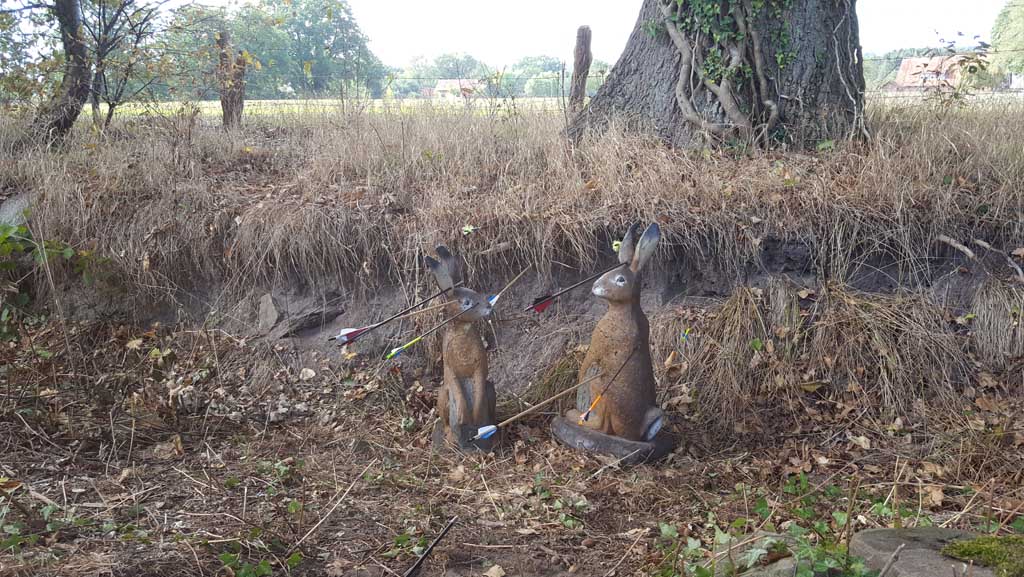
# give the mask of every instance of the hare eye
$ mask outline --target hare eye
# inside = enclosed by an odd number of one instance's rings
[[[620,275],[615,278],[615,283],[620,286],[624,286],[626,284],[626,280],[624,276]]]
[[[462,303],[464,307],[468,307],[471,305],[471,301],[468,299],[464,299]]]

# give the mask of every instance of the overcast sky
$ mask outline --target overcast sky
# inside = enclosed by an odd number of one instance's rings
[[[641,0],[519,0],[512,2],[489,0],[349,0],[357,21],[369,38],[371,48],[387,65],[403,67],[417,56],[433,57],[448,52],[465,52],[497,67],[511,64],[527,55],[549,55],[571,60],[576,27],[587,23],[593,31],[592,47],[595,58],[612,63],[618,58],[635,23]],[[1006,0],[858,0],[858,9],[862,47],[868,53],[882,53],[896,48],[934,46],[943,38],[951,38],[961,31],[968,40],[977,34],[987,41],[993,21]]]

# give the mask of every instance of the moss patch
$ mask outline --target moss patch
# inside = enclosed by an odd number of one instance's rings
[[[942,554],[964,561],[972,561],[979,565],[995,568],[998,577],[1024,577],[1024,536],[982,536],[973,539],[954,542],[949,544],[942,549]]]

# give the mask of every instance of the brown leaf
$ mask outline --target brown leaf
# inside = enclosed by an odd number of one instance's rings
[[[926,489],[929,503],[934,507],[938,507],[942,505],[944,497],[944,494],[942,488],[938,486],[928,486]]]
[[[1024,259],[1024,247],[1022,247],[1014,250],[1010,253],[1014,256],[1021,259]]]
[[[486,577],[503,577],[507,574],[502,567],[498,565],[494,565],[482,574]]]

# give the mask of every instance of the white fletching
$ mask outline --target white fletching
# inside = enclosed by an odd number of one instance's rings
[[[497,425],[487,425],[478,429],[478,433],[472,440],[481,439],[487,439],[491,437],[497,430]]]

